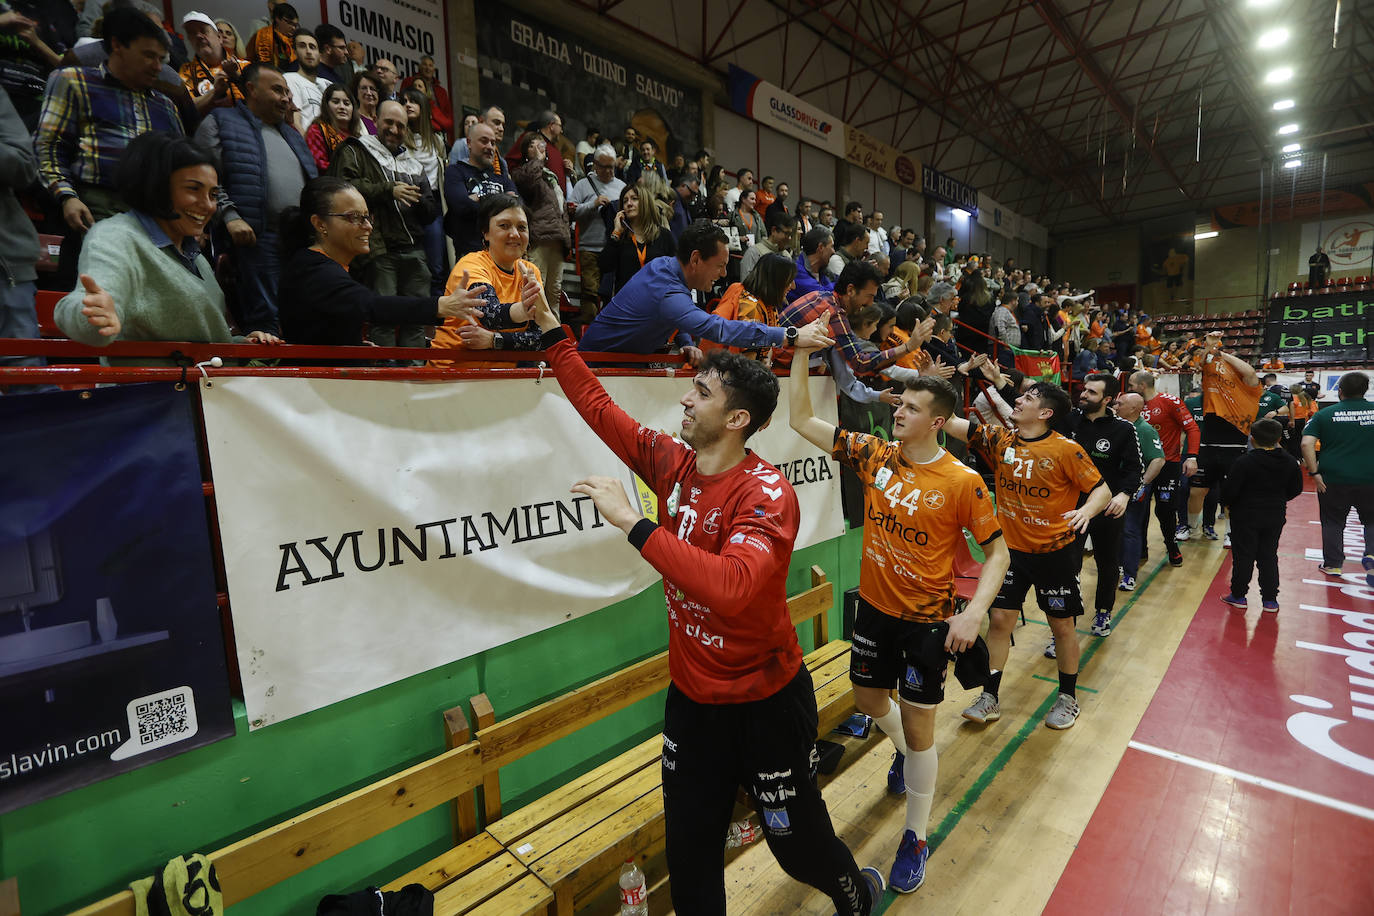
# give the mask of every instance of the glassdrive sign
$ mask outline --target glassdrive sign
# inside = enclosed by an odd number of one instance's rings
[[[1278,353],[1285,360],[1354,360],[1374,358],[1374,298],[1367,293],[1348,293],[1273,300],[1266,322],[1264,353]]]

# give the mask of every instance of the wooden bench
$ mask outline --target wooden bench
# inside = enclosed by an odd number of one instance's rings
[[[484,788],[488,833],[554,892],[555,912],[563,916],[611,898],[620,865],[626,858],[657,859],[665,848],[661,776],[662,736],[657,735],[513,813],[501,817],[499,793],[499,765],[518,758],[615,711],[667,687],[667,653],[663,653],[500,722],[483,722],[489,715],[485,697],[474,698],[483,760],[491,765]],[[812,620],[816,648],[804,658],[815,685],[819,717],[818,735],[827,735],[855,711],[849,679],[849,643],[827,640],[828,612],[834,601],[833,587],[818,568],[812,567],[812,587],[788,600],[794,625]]]
[[[215,865],[226,907],[236,904],[335,855],[431,809],[447,803],[480,785],[485,771],[478,742],[471,741],[208,854]],[[485,916],[547,913],[553,894],[489,835],[483,834],[449,851],[445,855],[397,881],[396,886],[414,881],[427,885],[446,904],[435,913],[478,914]],[[135,916],[134,894],[127,889],[79,910],[73,916]]]

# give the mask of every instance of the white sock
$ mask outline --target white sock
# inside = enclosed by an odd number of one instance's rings
[[[887,737],[891,739],[897,751],[906,756],[907,750],[899,706],[889,698],[889,708],[883,715],[873,717],[874,721]]]
[[[1188,513],[1188,521],[1189,527],[1195,530],[1198,529],[1201,524],[1202,516],[1202,512],[1194,513]]]
[[[919,840],[926,840],[926,832],[932,806],[938,771],[938,758],[936,749],[933,745],[922,751],[909,752],[906,757],[904,771],[907,795],[907,812],[906,829],[913,830]]]

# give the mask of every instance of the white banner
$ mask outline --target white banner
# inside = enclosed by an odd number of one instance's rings
[[[340,28],[349,40],[358,40],[365,46],[367,63],[371,64],[382,56],[394,61],[401,78],[417,72],[421,56],[433,57],[440,69],[439,77],[444,79],[447,69],[447,59],[443,10],[441,0],[326,0],[328,22]]]
[[[659,580],[619,531],[602,521],[588,498],[570,494],[571,485],[592,473],[620,476],[634,495],[633,477],[581,420],[552,379],[427,383],[225,377],[203,388],[203,407],[239,661],[250,727],[260,728],[536,632],[632,596]],[[779,466],[794,484],[801,510],[800,548],[844,533],[836,464],[789,429],[785,382],[771,425],[750,440],[758,455]],[[678,432],[687,379],[606,378],[609,393],[643,425]],[[828,422],[836,422],[832,380],[812,378],[813,401]]]
[[[1297,258],[1296,275],[1305,280],[1309,275],[1310,266],[1308,260],[1314,254],[1318,243],[1324,248],[1331,262],[1329,276],[1334,276],[1338,273],[1364,269],[1366,273],[1374,273],[1374,212],[1352,216],[1332,217],[1321,223],[1307,223],[1302,226],[1301,243]]]
[[[1046,229],[1028,218],[1006,208],[988,195],[980,191],[978,195],[978,205],[977,222],[984,227],[1009,239],[1022,240],[1040,248],[1048,247],[1048,234]]]

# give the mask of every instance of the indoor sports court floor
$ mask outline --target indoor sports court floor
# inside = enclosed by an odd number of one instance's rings
[[[950,677],[937,728],[940,765],[926,884],[912,896],[887,895],[878,913],[1107,913],[1370,914],[1374,899],[1374,591],[1365,584],[1358,527],[1347,527],[1347,575],[1339,582],[1318,574],[1320,535],[1315,494],[1309,491],[1291,503],[1281,548],[1281,613],[1261,615],[1255,583],[1248,614],[1220,603],[1229,586],[1230,560],[1220,541],[1186,542],[1184,568],[1169,568],[1156,530],[1135,593],[1119,593],[1114,633],[1104,640],[1092,636],[1081,618],[1080,720],[1072,730],[1054,733],[1041,723],[1057,692],[1056,663],[1041,656],[1050,633],[1041,615],[1029,608],[1002,684],[1002,719],[981,729],[958,715],[973,698]],[[884,794],[891,744],[883,740],[836,777],[824,790],[837,829],[861,862],[888,871],[904,819],[904,802]],[[833,911],[829,901],[786,878],[760,843],[728,866],[731,914],[821,914]],[[1096,569],[1090,556],[1084,564],[1083,590],[1090,597]]]

